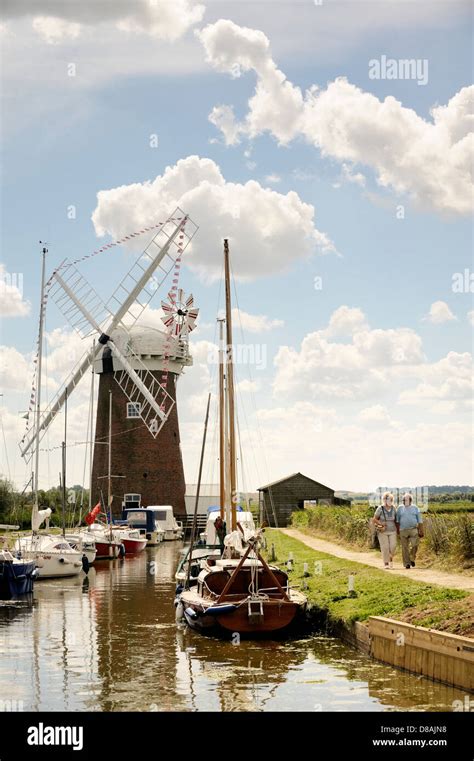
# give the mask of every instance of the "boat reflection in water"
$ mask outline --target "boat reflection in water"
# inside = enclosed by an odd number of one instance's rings
[[[376,663],[335,639],[311,636],[304,639],[281,641],[241,641],[240,645],[213,637],[204,637],[185,626],[176,626],[173,596],[180,545],[168,541],[128,559],[111,561],[90,569],[89,576],[50,580],[34,586],[33,604],[0,602],[0,688],[3,700],[21,702],[23,710],[110,711],[215,711],[362,710],[369,711],[402,710],[452,710],[452,700],[464,698],[462,692]]]

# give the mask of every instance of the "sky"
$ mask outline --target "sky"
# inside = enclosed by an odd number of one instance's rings
[[[179,380],[178,403],[186,482],[196,482],[207,391],[215,391],[215,366],[210,360],[222,298],[222,239],[229,238],[235,289],[234,335],[237,354],[240,489],[249,490],[297,471],[339,490],[371,490],[379,485],[472,484],[472,375],[474,266],[472,259],[472,22],[469,3],[411,1],[193,2],[189,0],[140,0],[121,2],[19,0],[3,3],[1,94],[2,163],[0,289],[1,474],[23,489],[32,468],[18,456],[30,395],[38,325],[42,239],[48,243],[47,274],[66,257],[79,258],[138,229],[164,220],[179,204],[200,228],[184,256],[179,286],[192,295],[201,312],[190,342],[194,363]],[[53,303],[47,304],[43,400],[50,400],[86,348]],[[146,244],[141,238],[132,248],[116,247],[80,265],[81,271],[105,301]],[[85,447],[90,375],[69,400],[68,482],[87,482]],[[63,419],[59,416],[42,442],[40,482],[43,487],[57,484]],[[214,400],[204,482],[217,479]],[[162,289],[152,302],[144,321],[160,326]]]

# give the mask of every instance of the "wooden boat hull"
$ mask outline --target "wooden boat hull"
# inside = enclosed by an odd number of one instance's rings
[[[254,610],[261,610],[261,615],[257,613],[249,616],[248,603],[244,601],[238,605],[220,606],[228,609],[223,613],[212,612],[216,606],[211,605],[203,610],[202,606],[187,599],[186,593],[182,594],[181,600],[186,621],[190,627],[201,632],[214,633],[237,633],[246,635],[269,634],[285,630],[292,626],[304,613],[305,607],[297,602],[277,600],[264,600],[261,605],[254,605]]]

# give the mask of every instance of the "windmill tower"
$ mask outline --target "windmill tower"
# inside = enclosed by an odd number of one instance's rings
[[[42,415],[37,426],[26,434],[20,448],[23,456],[28,457],[91,365],[100,378],[92,478],[93,500],[100,496],[100,478],[106,474],[108,454],[105,435],[108,418],[104,406],[109,390],[113,391],[113,418],[112,473],[123,478],[114,479],[114,513],[119,514],[124,494],[141,494],[144,504],[173,504],[178,514],[184,514],[184,475],[180,446],[176,399],[176,381],[185,366],[192,364],[188,346],[188,334],[193,329],[198,311],[194,309],[192,295],[187,300],[176,285],[176,266],[197,229],[196,225],[178,208],[163,224],[105,304],[72,263],[65,259],[51,277],[48,297],[52,297],[75,330],[84,338],[96,339],[73,369],[70,375]],[[156,291],[174,269],[175,273],[172,289],[163,307],[166,332],[137,326],[137,322]]]
[[[143,505],[172,505],[177,516],[185,516],[185,481],[181,450],[176,398],[177,381],[184,368],[192,364],[187,337],[195,326],[198,310],[193,307],[193,296],[186,297],[180,288],[175,296],[170,292],[167,301],[162,301],[166,331],[139,324],[126,331],[120,328],[114,331],[113,342],[127,357],[137,371],[144,365],[156,383],[164,387],[169,397],[170,407],[166,421],[157,437],[149,434],[140,418],[141,403],[131,387],[125,389],[115,381],[122,370],[122,366],[109,347],[104,348],[101,355],[94,360],[93,369],[99,378],[92,480],[92,505],[100,500],[108,464],[108,447],[104,445],[108,438],[108,419],[109,391],[112,391],[112,438],[111,466],[113,475],[117,477],[113,481],[113,511],[117,516],[124,501],[130,506],[139,501]],[[135,363],[135,357],[139,357],[140,363]]]

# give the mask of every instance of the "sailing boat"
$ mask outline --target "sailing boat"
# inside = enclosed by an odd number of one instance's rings
[[[126,550],[122,538],[118,536],[117,532],[112,529],[112,518],[111,507],[113,498],[112,491],[111,456],[112,448],[112,392],[109,390],[109,421],[108,444],[108,472],[107,477],[108,491],[107,508],[110,516],[105,513],[106,522],[108,519],[110,524],[98,522],[98,519],[101,513],[101,504],[99,503],[85,516],[85,520],[89,527],[80,531],[81,535],[87,537],[94,537],[96,549],[96,560],[113,559],[124,556]],[[146,539],[143,546],[146,546]]]
[[[42,351],[45,301],[44,297],[45,265],[47,249],[43,246],[40,311],[39,337],[38,342],[37,387],[35,417],[36,421],[35,438],[34,500],[31,519],[32,533],[18,538],[14,549],[21,559],[35,561],[39,574],[38,579],[63,577],[79,575],[83,567],[83,554],[69,545],[64,536],[56,536],[48,533],[44,534],[38,533],[44,520],[49,528],[49,518],[52,512],[50,508],[39,510],[39,428],[41,395]]]
[[[237,483],[234,391],[229,247],[226,239],[224,245],[226,314],[226,357],[225,366],[221,343],[219,384],[220,436],[220,516],[231,530],[224,539],[225,548],[221,558],[209,556],[204,561],[195,586],[190,584],[189,575],[179,600],[178,607],[182,612],[187,623],[191,628],[204,632],[235,632],[250,635],[274,633],[288,628],[306,610],[307,598],[300,592],[290,588],[287,574],[279,568],[269,565],[260,554],[261,530],[246,539],[246,548],[242,555],[241,533],[238,529],[236,504],[238,500]]]

